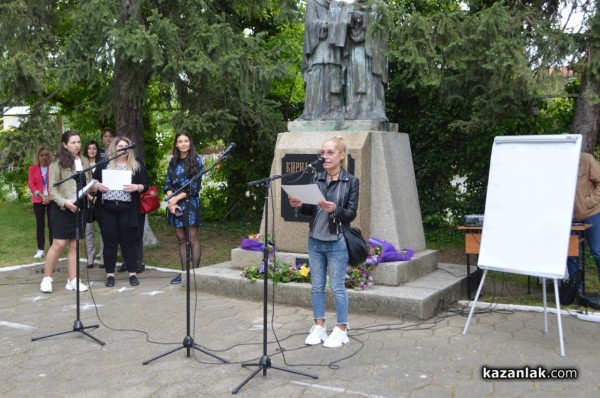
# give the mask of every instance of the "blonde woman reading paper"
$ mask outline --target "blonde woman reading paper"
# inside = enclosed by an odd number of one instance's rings
[[[348,173],[342,166],[346,156],[346,146],[341,138],[330,138],[322,144],[321,155],[324,159],[323,167],[326,171],[314,174],[310,181],[318,186],[325,199],[316,204],[307,204],[292,196],[288,197],[291,206],[302,214],[311,216],[308,243],[308,250],[311,272],[311,299],[315,324],[311,327],[309,335],[304,342],[308,345],[315,345],[323,343],[325,347],[339,347],[349,342],[347,333],[348,319],[348,296],[345,285],[346,268],[348,263],[348,253],[343,232],[356,217],[359,197],[359,179]],[[330,287],[333,292],[337,319],[331,334],[327,336],[325,321],[325,291],[327,276],[329,276]]]

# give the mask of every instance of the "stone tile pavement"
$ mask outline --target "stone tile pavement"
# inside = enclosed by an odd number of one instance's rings
[[[427,397],[592,397],[600,394],[600,324],[583,321],[568,315],[562,316],[566,356],[561,358],[555,314],[549,315],[549,333],[543,334],[543,313],[496,311],[479,314],[473,318],[466,336],[462,334],[467,315],[457,305],[426,321],[350,313],[350,343],[338,349],[328,349],[321,346],[307,347],[303,342],[312,323],[311,308],[268,303],[267,344],[263,345],[263,303],[203,293],[201,286],[190,292],[190,333],[200,350],[192,349],[190,358],[182,342],[188,334],[185,288],[168,283],[175,273],[151,268],[139,276],[140,285],[134,289],[128,285],[126,275],[118,274],[115,288],[105,288],[103,270],[96,268],[89,271],[81,264],[82,279],[91,281],[91,291],[80,293],[80,306],[76,305],[76,294],[65,290],[66,268],[62,263],[54,276],[54,293],[40,293],[41,265],[0,270],[0,396],[7,397],[226,397],[256,370],[257,366],[241,367],[241,363],[257,364],[265,349],[273,367],[262,370],[241,387],[235,397]],[[484,366],[492,368],[514,368],[577,369],[578,379],[572,380],[484,380],[481,373]],[[72,329],[77,318],[85,327],[100,325],[84,331],[106,343],[102,346],[86,335]],[[182,349],[144,365],[144,361],[178,347]],[[33,341],[31,340],[58,332],[67,333]]]

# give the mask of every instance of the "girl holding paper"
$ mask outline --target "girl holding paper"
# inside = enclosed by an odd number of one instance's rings
[[[308,253],[310,262],[311,284],[311,299],[315,324],[311,328],[304,344],[311,345],[322,344],[330,348],[340,347],[350,341],[347,334],[348,318],[348,296],[345,286],[346,269],[348,262],[348,253],[343,231],[356,218],[359,198],[359,179],[346,171],[343,166],[347,153],[346,146],[341,138],[334,137],[323,141],[320,155],[324,160],[323,165],[324,171],[313,175],[311,183],[316,184],[325,198],[316,204],[303,203],[297,198],[289,196],[290,205],[299,213],[311,216],[308,239]],[[329,284],[334,296],[336,312],[336,325],[328,337],[325,324],[325,289],[327,281],[329,275]]]
[[[80,156],[81,140],[77,132],[70,130],[63,133],[55,160],[49,165],[48,180],[49,194],[52,199],[50,215],[50,222],[53,237],[52,244],[46,256],[44,267],[44,275],[39,289],[45,293],[51,293],[53,289],[52,284],[52,275],[60,255],[68,246],[67,264],[68,279],[65,288],[72,291],[77,289],[79,283],[79,291],[85,291],[89,288],[76,279],[76,273],[76,236],[77,220],[80,233],[84,232],[86,216],[85,212],[81,210],[86,208],[86,196],[82,196],[83,202],[78,208],[76,200],[77,190],[77,183],[75,179],[67,179],[77,172],[90,166],[87,159]],[[87,171],[82,177],[81,186],[85,186],[91,179],[91,172]],[[65,180],[61,184],[54,186],[57,182]]]
[[[112,141],[108,149],[108,156],[113,159],[101,167],[97,167],[94,172],[94,177],[98,180],[97,189],[101,194],[96,203],[98,207],[98,215],[100,230],[104,244],[103,253],[104,262],[107,278],[105,283],[106,287],[113,287],[115,283],[115,272],[118,246],[120,245],[124,261],[127,265],[130,286],[140,285],[136,273],[138,261],[138,254],[136,248],[142,238],[145,220],[145,215],[140,212],[140,202],[139,193],[146,191],[149,186],[148,177],[144,163],[135,157],[132,149],[126,148],[132,143],[127,137],[117,136]],[[109,174],[113,177],[108,178]],[[114,180],[117,184],[113,185]]]

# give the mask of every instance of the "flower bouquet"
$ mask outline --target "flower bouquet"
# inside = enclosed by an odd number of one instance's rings
[[[244,238],[240,244],[240,248],[245,250],[258,251],[264,251],[265,247],[264,240],[264,236],[259,233],[254,234],[250,234],[247,238]],[[275,245],[272,241],[268,235],[267,237],[267,248],[270,254],[275,251]]]
[[[345,285],[347,288],[351,288],[357,290],[366,290],[373,286],[373,278],[371,275],[372,272],[381,261],[382,246],[369,241],[370,247],[368,256],[364,263],[354,267],[346,267]]]

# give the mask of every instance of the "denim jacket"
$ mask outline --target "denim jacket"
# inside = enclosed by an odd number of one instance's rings
[[[336,210],[330,214],[329,221],[329,231],[333,234],[339,234],[344,231],[356,217],[358,207],[360,183],[358,178],[348,173],[346,170],[342,169],[339,176],[338,180],[330,182],[333,188],[327,191],[326,172],[316,173],[311,179],[311,183],[316,183],[327,201],[336,202]],[[315,217],[319,209],[319,205],[303,204],[297,211],[302,214],[311,216],[309,227],[312,232]]]

